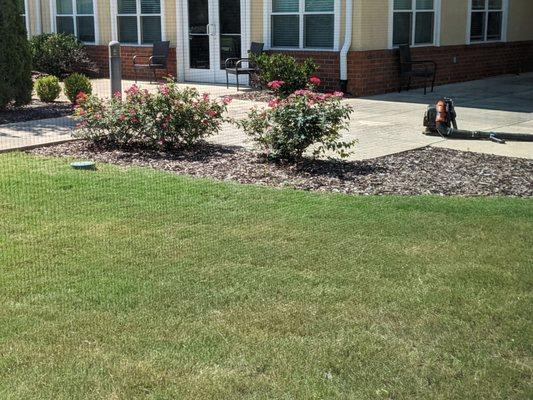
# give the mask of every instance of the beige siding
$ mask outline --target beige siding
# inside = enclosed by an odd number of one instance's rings
[[[111,22],[110,9],[110,5],[109,0],[92,0],[97,2],[98,13],[99,35],[99,44],[108,44],[112,39]]]
[[[251,16],[250,20],[251,30],[251,41],[260,42],[264,42],[263,29],[263,0],[253,0],[251,4]]]
[[[388,32],[389,14],[388,10],[389,4],[389,0],[354,0],[353,17],[353,21],[352,50],[362,50],[385,49],[388,45]]]
[[[468,14],[468,0],[445,0],[441,2],[441,46],[452,45],[460,45],[466,43]]]
[[[509,8],[508,31],[508,41],[518,41],[533,40],[533,0],[509,0],[510,3]]]
[[[354,2],[353,19],[352,50],[367,50],[384,49],[388,47],[389,27],[389,0],[351,0]],[[442,0],[441,25],[441,46],[465,44],[467,34],[468,8],[468,0]],[[509,0],[508,30],[507,37],[508,41],[514,41],[533,40],[533,0]],[[111,31],[110,2],[115,0],[97,0],[100,44],[107,44],[111,39]],[[251,40],[262,42],[264,38],[263,13],[263,2],[268,0],[251,0]],[[166,35],[174,47],[176,43],[176,0],[166,0],[163,15],[166,25]],[[41,0],[41,12],[42,32],[51,32],[50,15],[50,0]],[[38,31],[37,0],[29,0],[30,28],[32,35]],[[338,47],[342,47],[344,40],[345,0],[341,0],[341,26]]]

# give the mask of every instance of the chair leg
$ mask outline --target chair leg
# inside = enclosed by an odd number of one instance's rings
[[[227,89],[229,89],[229,74],[226,68],[226,77]]]
[[[410,76],[408,79],[407,91],[409,91],[411,87],[411,82],[412,78]]]
[[[431,92],[434,92],[434,88],[436,79],[436,72],[433,76],[432,82],[431,85]]]
[[[134,70],[135,82],[137,85],[137,70],[135,67]]]
[[[237,72],[236,77],[237,87],[237,91],[239,91],[239,75]]]

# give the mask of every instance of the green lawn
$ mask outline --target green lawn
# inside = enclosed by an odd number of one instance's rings
[[[529,399],[532,395],[533,200],[502,198],[367,197],[320,194],[196,180],[139,168],[129,169],[101,165],[97,172],[73,171],[65,159],[43,159],[21,154],[0,154],[0,399],[514,399]]]

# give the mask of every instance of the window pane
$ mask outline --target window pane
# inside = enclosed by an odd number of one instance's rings
[[[76,1],[77,7],[77,13],[80,14],[93,14],[93,4],[92,0],[78,0]]]
[[[72,1],[70,0],[57,0],[56,4],[57,10],[57,14],[72,14],[73,12],[72,5]]]
[[[489,9],[492,10],[501,10],[502,8],[502,0],[489,0]]]
[[[394,13],[393,28],[393,44],[395,45],[410,44],[411,30],[412,13],[403,12],[401,13]]]
[[[77,17],[77,21],[78,39],[84,42],[95,42],[94,19],[94,17],[90,16],[83,16],[81,17]]]
[[[145,17],[141,17],[142,42],[142,44],[149,44],[153,43],[157,41],[161,41],[161,16],[147,16]]]
[[[471,19],[471,28],[470,37],[471,41],[480,41],[484,40],[485,22],[485,12],[473,12]]]
[[[334,0],[306,0],[305,3],[305,11],[310,12],[317,12],[321,11],[326,12],[333,12],[334,10]]]
[[[135,14],[136,12],[136,0],[118,0],[118,14]]]
[[[475,10],[483,10],[485,9],[486,1],[487,0],[472,0],[472,9]]]
[[[220,69],[225,69],[225,60],[229,58],[241,58],[241,35],[220,35]]]
[[[299,0],[272,0],[272,11],[275,12],[299,12]]]
[[[222,34],[241,34],[241,17],[240,0],[219,0],[219,10],[220,32]]]
[[[487,40],[501,40],[502,22],[502,12],[489,12],[488,15],[487,36]]]
[[[159,14],[160,12],[160,1],[158,0],[141,0],[141,13],[144,14]]]
[[[416,14],[415,39],[415,44],[428,44],[433,43],[433,34],[434,12],[420,12]]]
[[[394,0],[394,10],[411,10],[412,8],[412,0]]]
[[[128,16],[126,17],[117,17],[118,23],[118,29],[119,41],[123,43],[137,43],[137,17],[132,17]]]
[[[70,17],[56,17],[57,31],[59,33],[71,34],[75,34],[74,29],[74,24],[73,17],[69,16]]]
[[[417,0],[416,2],[416,6],[417,10],[433,10],[434,6],[434,1],[432,0]]]
[[[327,15],[306,15],[304,23],[304,47],[309,48],[333,48],[334,34],[334,16],[331,14]]]
[[[272,45],[275,47],[299,47],[299,15],[272,15]]]

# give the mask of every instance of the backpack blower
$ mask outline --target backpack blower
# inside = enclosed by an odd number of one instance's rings
[[[533,141],[533,134],[509,133],[473,131],[462,130],[458,129],[456,119],[457,115],[454,106],[453,100],[445,97],[441,99],[433,106],[428,106],[424,116],[423,124],[426,128],[423,134],[434,136],[440,136],[444,138],[469,139],[478,139],[480,140],[487,139],[497,143],[504,144],[506,140],[523,141]]]

